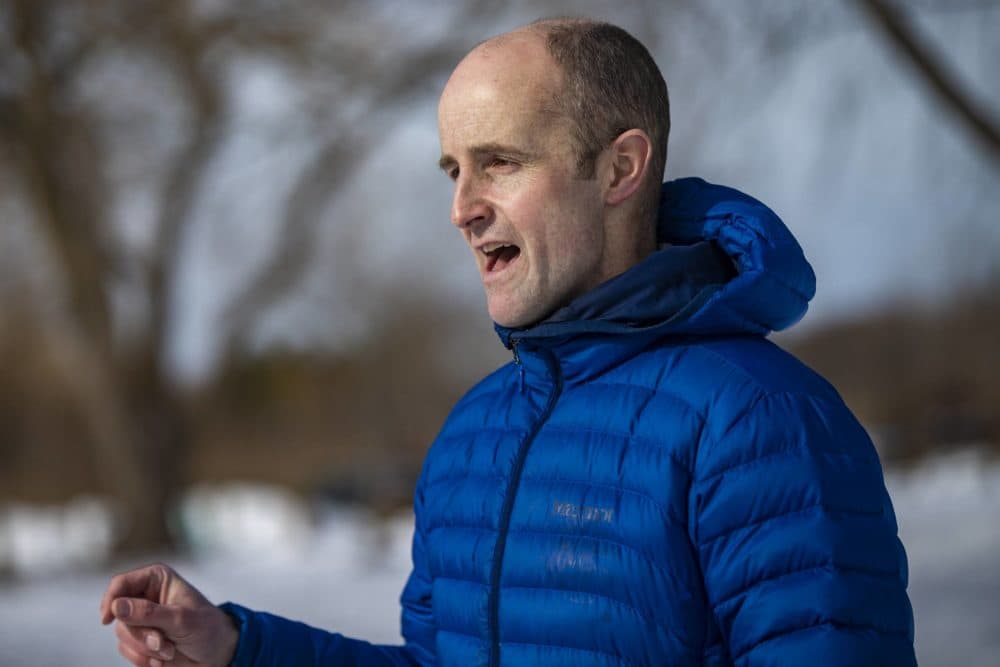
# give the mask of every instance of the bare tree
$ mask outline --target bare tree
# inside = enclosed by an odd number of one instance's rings
[[[63,338],[82,406],[89,417],[106,488],[116,494],[126,512],[125,549],[149,549],[172,544],[166,513],[182,483],[194,428],[183,392],[172,379],[165,355],[174,317],[172,296],[183,261],[184,247],[207,176],[233,129],[229,69],[248,56],[269,58],[296,77],[330,80],[329,88],[352,105],[337,105],[327,90],[316,87],[315,154],[288,193],[276,238],[281,241],[234,299],[220,335],[225,348],[238,347],[261,313],[293,289],[309,259],[323,214],[349,174],[352,154],[378,143],[392,119],[379,109],[402,109],[458,60],[465,47],[454,42],[410,52],[399,36],[407,27],[364,11],[363,3],[304,2],[280,9],[267,2],[225,3],[209,12],[189,0],[80,3],[63,0],[13,0],[0,10],[0,104],[0,164],[17,190],[0,194],[24,198],[38,239],[44,240],[66,302]],[[114,174],[113,157],[122,151],[122,126],[144,121],[120,118],[121,99],[94,99],[83,94],[103,65],[128,59],[147,64],[152,79],[170,86],[162,101],[179,107],[168,146],[148,138],[164,128],[146,126],[128,138],[124,150],[148,153],[143,166],[155,186],[155,239],[145,252],[137,253],[114,227],[114,208],[128,193],[129,183]],[[129,336],[120,334],[122,317],[110,295],[120,288],[142,293],[146,316]],[[458,22],[488,14],[486,6],[473,5],[455,16]]]
[[[868,14],[879,31],[910,64],[930,91],[984,148],[987,154],[995,161],[1000,162],[1000,124],[990,111],[976,102],[974,97],[965,87],[957,74],[948,65],[944,57],[936,51],[929,39],[922,35],[918,28],[906,13],[889,0],[855,0]]]

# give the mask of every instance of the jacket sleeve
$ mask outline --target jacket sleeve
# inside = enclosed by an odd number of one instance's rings
[[[689,523],[704,579],[705,590],[724,646],[736,667],[769,667],[777,665],[915,667],[912,610],[906,591],[907,578],[906,559],[876,453],[870,439],[838,397],[819,397],[793,393],[762,395],[748,409],[712,434],[705,433],[696,458],[689,502]]]
[[[254,611],[233,603],[225,603],[219,607],[235,619],[240,631],[239,642],[230,667],[282,667],[289,664],[298,667],[336,666],[341,667],[425,667],[435,664],[435,633],[431,610],[431,585],[424,546],[424,532],[421,523],[421,497],[419,487],[414,509],[417,517],[412,548],[413,568],[401,597],[403,646],[378,645],[311,627],[304,624],[264,612]]]

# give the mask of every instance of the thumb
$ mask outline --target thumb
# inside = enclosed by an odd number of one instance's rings
[[[137,598],[117,598],[112,603],[112,611],[116,619],[127,625],[157,628],[161,630],[169,637],[185,634],[186,615],[184,608],[173,605],[161,605],[145,599]]]

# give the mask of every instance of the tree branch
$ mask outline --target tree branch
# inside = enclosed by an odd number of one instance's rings
[[[330,141],[304,170],[288,196],[281,231],[276,235],[281,241],[280,246],[254,275],[226,311],[227,348],[233,343],[236,336],[246,331],[258,314],[277,301],[298,282],[315,248],[314,238],[318,227],[318,217],[324,206],[339,190],[348,175],[348,168],[355,163],[351,158],[360,142],[356,136],[349,142],[338,137]]]
[[[318,227],[318,216],[323,207],[336,196],[356,162],[352,157],[367,149],[375,139],[376,131],[345,130],[338,131],[305,170],[288,196],[281,232],[277,236],[282,243],[228,308],[224,319],[227,330],[225,347],[230,347],[238,335],[245,332],[260,313],[283,297],[299,280],[315,247],[313,240]],[[375,77],[376,94],[367,106],[374,110],[385,108],[406,109],[409,101],[419,96],[428,82],[458,61],[465,51],[462,47],[451,44],[413,54],[405,54],[392,64],[394,68]]]
[[[855,0],[869,15],[898,50],[910,61],[926,84],[939,99],[986,149],[992,160],[1000,162],[1000,132],[997,121],[990,112],[974,103],[971,95],[963,89],[956,74],[949,71],[944,59],[929,45],[928,40],[921,35],[912,21],[889,0]]]

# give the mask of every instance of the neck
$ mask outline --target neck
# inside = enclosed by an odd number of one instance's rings
[[[639,216],[632,214],[609,219],[605,227],[606,233],[607,261],[605,267],[604,275],[610,277],[620,274],[642,261],[656,250],[656,228],[652,216]]]

